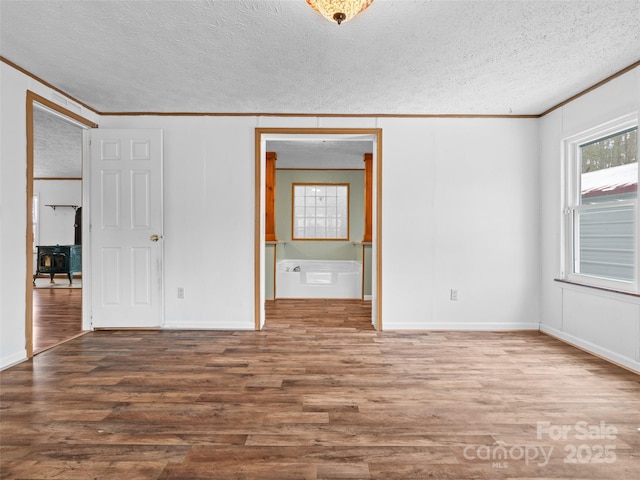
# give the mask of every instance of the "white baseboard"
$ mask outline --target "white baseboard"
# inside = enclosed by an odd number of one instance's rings
[[[208,322],[190,322],[172,323],[168,322],[160,328],[168,330],[254,330],[255,326],[253,322],[249,324],[245,322],[235,322],[229,321],[225,322],[212,321]]]
[[[17,364],[27,360],[26,350],[2,358],[0,362],[0,370],[3,370]]]
[[[632,358],[621,355],[618,353],[592,343],[552,327],[541,324],[540,331],[546,334],[578,348],[579,348],[613,363],[633,371],[640,374],[640,363]]]
[[[475,331],[505,331],[528,330],[539,331],[539,323],[517,323],[513,322],[505,323],[496,322],[474,323],[446,322],[425,323],[405,322],[383,322],[383,330],[435,330],[440,331],[444,330]]]

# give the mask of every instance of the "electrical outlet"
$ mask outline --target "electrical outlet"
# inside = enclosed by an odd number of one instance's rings
[[[457,289],[451,289],[450,292],[450,300],[455,301],[459,300],[458,299],[458,293]]]
[[[177,290],[177,297],[180,299],[184,299],[184,288],[180,287]]]

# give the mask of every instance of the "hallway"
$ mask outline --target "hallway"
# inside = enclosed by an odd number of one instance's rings
[[[70,288],[63,286],[67,281],[56,277],[56,282],[62,285],[50,288],[33,288],[33,350],[36,354],[61,343],[82,333],[82,288]],[[48,279],[38,278],[38,284],[44,281],[48,284]]]

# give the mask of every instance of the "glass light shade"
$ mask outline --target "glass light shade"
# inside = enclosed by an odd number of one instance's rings
[[[307,0],[307,3],[313,8],[329,20],[340,24],[349,20],[368,7],[374,0]]]

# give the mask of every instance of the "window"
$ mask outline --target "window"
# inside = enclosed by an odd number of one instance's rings
[[[321,239],[349,240],[349,184],[297,184],[293,183],[292,220],[292,239],[297,240]]]
[[[575,136],[565,141],[565,151],[567,162],[567,197],[565,231],[566,253],[566,278],[581,283],[632,292],[638,292],[638,209],[637,205],[638,181],[638,115],[631,115]]]

